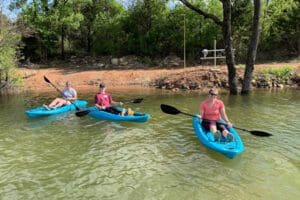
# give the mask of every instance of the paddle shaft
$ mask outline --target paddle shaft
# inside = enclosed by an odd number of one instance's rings
[[[188,116],[195,117],[199,117],[196,115],[194,115],[180,111],[180,113]],[[228,124],[216,121],[217,120],[212,120],[201,118],[202,120],[213,121],[218,122],[220,124],[228,126]],[[232,127],[238,129],[240,130],[247,131],[248,131],[248,130],[234,126]]]
[[[222,125],[228,126],[228,124],[213,120],[210,120],[202,118],[202,120],[213,121],[214,121]],[[248,132],[252,132],[251,131],[243,128],[235,127],[237,126],[232,126],[233,128],[244,131]]]
[[[62,95],[63,93],[60,89],[56,87],[53,83],[49,81],[48,83],[52,86]]]
[[[161,104],[160,107],[162,111],[168,114],[169,114],[173,115],[182,114],[193,117],[199,117],[196,115],[192,115],[188,113],[183,112],[172,106],[164,104]],[[234,128],[251,133],[253,135],[263,137],[268,137],[273,135],[271,134],[263,131],[253,130],[251,131],[243,128],[235,127],[234,125],[233,129]],[[227,126],[228,124],[213,120],[216,122],[220,123]],[[212,120],[208,120],[208,121],[212,121]]]

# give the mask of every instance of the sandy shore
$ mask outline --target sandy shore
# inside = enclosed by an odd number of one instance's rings
[[[186,72],[193,73],[200,69],[205,70],[215,69],[223,71],[227,73],[227,66],[219,66],[215,67],[211,66],[196,66],[192,67],[173,69],[130,69],[124,70],[120,69],[116,70],[94,70],[74,69],[66,68],[68,69],[60,68],[32,69],[22,68],[18,69],[24,81],[22,88],[25,90],[33,92],[42,92],[53,91],[53,88],[49,84],[45,82],[43,76],[46,76],[54,84],[60,88],[63,88],[66,81],[71,81],[74,87],[80,92],[97,90],[99,82],[105,82],[108,87],[115,90],[132,89],[143,89],[150,88],[150,86],[156,79],[173,75],[182,75],[184,77]],[[300,63],[269,63],[267,64],[260,64],[255,66],[255,71],[268,67],[275,67],[290,66],[300,73]],[[238,69],[239,74],[243,74],[243,69]]]

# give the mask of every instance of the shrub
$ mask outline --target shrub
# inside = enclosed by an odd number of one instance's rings
[[[282,79],[286,79],[291,76],[292,71],[292,67],[288,66],[284,66],[280,68],[269,68],[261,70],[261,73],[266,76],[268,77],[269,76],[275,76],[277,78]]]

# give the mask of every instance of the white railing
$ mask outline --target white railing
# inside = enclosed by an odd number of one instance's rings
[[[214,40],[214,48],[213,50],[203,49],[202,51],[203,57],[200,57],[201,60],[208,60],[213,59],[214,61],[214,66],[216,66],[217,60],[218,59],[226,59],[226,56],[223,55],[225,53],[225,49],[216,49],[216,40]],[[209,52],[210,53],[213,52],[213,56],[208,56]],[[218,55],[217,56],[217,52],[221,52],[222,55]]]

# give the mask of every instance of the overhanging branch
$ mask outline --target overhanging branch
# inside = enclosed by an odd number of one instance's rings
[[[212,19],[210,20],[214,21],[217,25],[222,26],[223,23],[222,22],[218,17],[212,14],[208,13],[207,13],[196,7],[186,0],[180,0],[183,4],[192,10],[203,16],[205,18]]]

